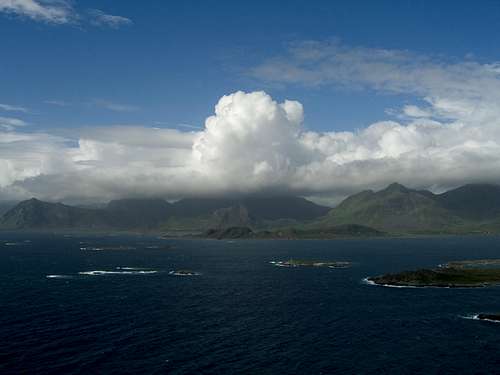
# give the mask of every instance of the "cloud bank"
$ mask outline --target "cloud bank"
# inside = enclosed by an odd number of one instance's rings
[[[470,61],[450,62],[400,51],[349,48],[335,43],[308,42],[292,47],[286,56],[273,58],[252,69],[252,74],[260,79],[292,85],[337,85],[415,95],[417,102],[392,111],[394,121],[375,122],[357,131],[318,133],[303,128],[304,109],[298,101],[288,100],[280,103],[264,92],[237,92],[221,97],[201,131],[185,131],[139,127],[110,127],[81,129],[76,135],[63,137],[47,133],[24,133],[16,128],[0,130],[0,198],[24,198],[32,196],[52,200],[107,200],[120,197],[160,197],[172,199],[188,196],[236,194],[269,194],[288,193],[308,196],[337,198],[367,188],[379,188],[395,181],[417,188],[429,188],[437,191],[472,182],[500,183],[500,63],[482,64]]]

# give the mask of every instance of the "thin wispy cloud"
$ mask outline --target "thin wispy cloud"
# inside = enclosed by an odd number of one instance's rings
[[[27,18],[37,21],[55,24],[64,24],[74,22],[77,17],[77,13],[68,1],[60,0],[55,1],[29,0],[0,0],[0,12]]]
[[[140,108],[136,106],[132,105],[103,100],[95,100],[91,102],[92,105],[108,110],[118,112],[131,112],[138,111]]]
[[[90,23],[95,26],[102,26],[117,29],[124,26],[132,25],[133,23],[131,19],[121,16],[114,15],[108,14],[98,9],[92,9],[88,11],[90,18]]]
[[[62,100],[45,100],[44,103],[47,104],[61,107],[65,107],[70,105],[71,104],[67,102]]]
[[[0,0],[0,13],[29,19],[50,24],[83,24],[87,23],[94,26],[107,27],[116,29],[133,23],[131,19],[121,16],[108,14],[101,10],[97,9],[93,9],[86,11],[80,11],[77,7],[77,2],[66,0]]]
[[[45,100],[44,103],[50,105],[61,107],[75,106],[79,106],[96,107],[112,111],[119,112],[133,112],[141,109],[137,106],[120,103],[117,103],[112,101],[97,99],[86,101],[73,103],[62,100]]]
[[[25,126],[27,125],[27,123],[21,119],[8,117],[0,117],[0,129],[2,129],[8,131],[13,131],[15,128]]]
[[[405,111],[407,115],[417,117],[428,117],[451,118],[486,115],[488,111],[495,111],[500,94],[500,63],[481,64],[469,59],[459,61],[421,55],[406,51],[346,46],[338,42],[324,42],[309,41],[292,44],[282,55],[274,56],[249,69],[249,74],[263,82],[318,87],[344,87],[348,89],[367,89],[390,92],[397,94],[412,94],[422,99],[428,105],[422,108],[416,105],[408,105]]]
[[[190,129],[201,130],[203,127],[200,125],[185,124],[185,123],[174,124],[167,122],[159,121],[155,121],[154,123],[155,125],[166,126],[170,128],[183,128]]]
[[[190,129],[194,129],[201,130],[202,128],[202,126],[199,126],[187,124],[178,124],[177,127]]]
[[[24,113],[28,112],[28,109],[24,107],[11,105],[7,104],[0,104],[0,110],[4,111],[15,112],[24,112]]]

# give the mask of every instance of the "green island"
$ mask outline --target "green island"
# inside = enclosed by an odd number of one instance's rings
[[[285,261],[271,261],[270,263],[276,266],[281,267],[316,267],[337,268],[347,268],[351,266],[351,262],[341,261],[328,261],[306,260],[301,260],[292,259]]]
[[[445,264],[440,267],[449,268],[456,268],[460,269],[471,268],[496,268],[496,267],[500,268],[500,259],[481,259],[477,260],[454,261]]]
[[[482,287],[491,286],[500,284],[500,259],[484,259],[480,260],[476,260],[458,261],[450,262],[433,269],[423,269],[412,271],[406,271],[367,278],[368,282],[378,285],[400,287],[438,287],[451,288]]]

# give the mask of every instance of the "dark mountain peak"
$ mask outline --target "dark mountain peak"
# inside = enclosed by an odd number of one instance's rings
[[[441,208],[432,193],[423,193],[416,190],[409,189],[398,183],[393,183],[384,189],[375,193],[371,192],[359,193],[346,199],[330,212],[327,221],[331,224],[358,224],[372,227],[384,231],[416,230],[434,228],[438,228],[453,220],[452,215]]]
[[[251,197],[241,200],[241,202],[248,210],[252,216],[267,220],[275,220],[288,218],[298,220],[311,220],[327,214],[331,208],[318,205],[302,197],[290,196],[276,196],[272,197]]]
[[[213,215],[215,221],[215,225],[214,227],[219,229],[223,228],[236,227],[250,227],[254,225],[255,221],[249,213],[247,208],[240,203],[230,207],[225,208],[221,208],[215,211]]]
[[[36,198],[32,197],[32,198],[19,202],[19,205],[25,206],[34,205],[40,205],[47,202],[44,202]]]
[[[404,185],[394,182],[381,191],[382,192],[390,192],[388,193],[397,192],[406,193],[410,192],[410,189],[406,188]]]
[[[183,217],[201,215],[211,215],[218,209],[241,205],[245,207],[250,216],[260,219],[269,220],[287,219],[304,220],[310,220],[327,214],[330,208],[318,205],[302,197],[288,196],[280,196],[266,197],[252,196],[238,199],[210,198],[193,198],[183,199],[173,204],[176,216]]]
[[[3,215],[0,220],[0,227],[11,229],[43,229],[56,228],[93,227],[97,225],[104,225],[96,210],[85,209],[65,205],[61,203],[50,203],[33,198],[21,202],[12,208]]]
[[[17,209],[15,208],[26,210],[33,210],[42,209],[42,207],[54,206],[63,205],[60,203],[55,203],[47,202],[40,200],[36,198],[31,198],[20,202],[14,207],[11,209]]]

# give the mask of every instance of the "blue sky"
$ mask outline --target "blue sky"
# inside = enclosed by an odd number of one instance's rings
[[[182,124],[201,126],[220,96],[239,90],[264,89],[278,100],[289,98],[301,101],[305,107],[307,127],[316,130],[348,130],[365,126],[372,121],[388,118],[384,109],[400,105],[410,99],[404,95],[331,87],[326,88],[278,87],[253,79],[246,74],[248,68],[286,48],[288,43],[304,40],[326,40],[339,37],[346,45],[408,50],[421,54],[445,55],[449,59],[461,59],[471,55],[477,60],[500,60],[499,40],[500,2],[482,1],[480,7],[454,1],[433,2],[429,1],[314,1],[259,1],[245,2],[223,1],[147,1],[74,1],[73,6],[78,13],[97,8],[107,13],[128,18],[134,23],[117,28],[99,27],[83,22],[76,24],[52,24],[4,14],[0,18],[0,35],[4,35],[0,68],[0,103],[10,103],[30,109],[22,118],[34,126],[42,128],[116,124],[141,124],[149,126],[175,126]],[[49,105],[47,101],[63,101],[67,106]]]
[[[0,34],[3,38],[0,59],[0,200],[32,197],[71,202],[103,201],[121,197],[161,197],[169,199],[204,195],[297,194],[324,202],[335,202],[348,194],[369,188],[378,190],[393,181],[438,192],[467,183],[500,183],[500,91],[500,2],[420,1],[178,1],[0,0]]]

